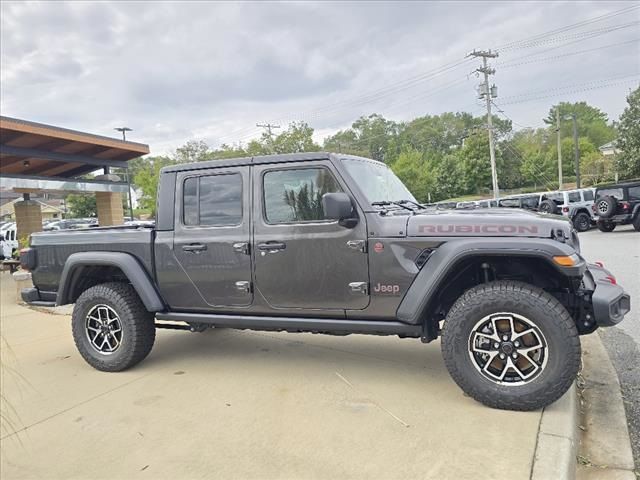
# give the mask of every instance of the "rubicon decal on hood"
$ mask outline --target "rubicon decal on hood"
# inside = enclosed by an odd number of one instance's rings
[[[437,234],[464,233],[464,234],[473,233],[498,234],[512,234],[516,233],[523,234],[538,234],[540,229],[535,225],[512,225],[504,224],[500,225],[496,224],[475,225],[471,224],[460,225],[448,224],[442,224],[438,225],[417,225],[418,234],[432,233]]]

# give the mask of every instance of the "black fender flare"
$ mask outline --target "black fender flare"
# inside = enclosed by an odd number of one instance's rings
[[[538,258],[552,266],[563,275],[571,277],[582,277],[586,269],[586,262],[580,256],[577,265],[569,267],[561,267],[553,261],[553,256],[567,256],[577,253],[573,247],[565,243],[549,239],[539,238],[467,238],[458,240],[451,240],[437,248],[431,255],[412,283],[397,309],[396,316],[399,321],[415,325],[425,321],[430,307],[431,300],[437,297],[438,290],[446,279],[449,273],[453,272],[460,262],[474,256],[506,256]]]
[[[70,255],[66,261],[61,276],[56,299],[56,305],[63,305],[71,302],[71,297],[74,287],[81,277],[83,267],[100,266],[118,267],[130,281],[148,311],[152,312],[165,311],[165,306],[151,279],[144,268],[133,255],[121,252],[81,252]]]

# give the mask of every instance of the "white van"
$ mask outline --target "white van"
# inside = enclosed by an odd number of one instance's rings
[[[12,258],[12,254],[18,249],[17,231],[15,223],[9,223],[4,225],[0,229],[0,260],[8,259]]]

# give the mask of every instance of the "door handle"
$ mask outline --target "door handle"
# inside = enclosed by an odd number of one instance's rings
[[[207,250],[207,245],[201,244],[191,244],[187,245],[182,245],[182,250],[186,252],[194,252],[196,253]]]
[[[282,242],[271,241],[269,242],[261,243],[257,245],[258,250],[264,253],[268,252],[269,253],[276,253],[285,249],[286,249],[286,244]]]

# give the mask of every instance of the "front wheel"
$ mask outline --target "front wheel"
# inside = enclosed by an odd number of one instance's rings
[[[541,289],[525,283],[513,281],[498,281],[477,286],[469,290],[455,302],[445,319],[441,345],[445,364],[451,376],[463,391],[479,402],[494,408],[525,411],[540,409],[554,402],[568,390],[577,375],[580,363],[581,348],[575,323],[563,305],[554,297]]]
[[[135,365],[145,358],[151,350],[155,339],[154,315],[147,311],[133,287],[129,284],[115,282],[96,285],[83,292],[76,301],[72,316],[72,330],[76,347],[86,362],[98,370],[111,372],[124,370]]]

